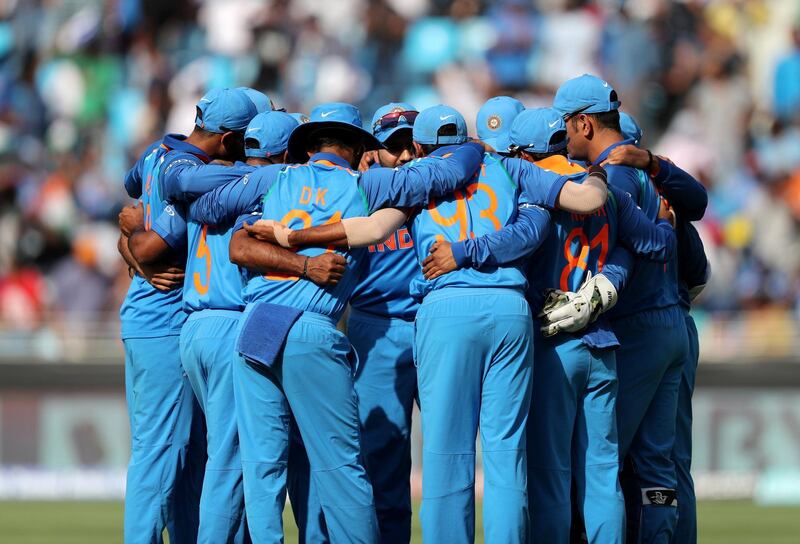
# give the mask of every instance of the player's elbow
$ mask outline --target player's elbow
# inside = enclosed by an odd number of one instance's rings
[[[238,266],[246,266],[247,262],[247,243],[249,238],[244,230],[239,230],[232,237],[229,247],[229,258],[230,262]]]
[[[140,231],[133,234],[128,240],[128,246],[131,254],[136,261],[141,264],[153,264],[159,261],[163,255],[165,250],[168,246],[159,236],[151,231]]]

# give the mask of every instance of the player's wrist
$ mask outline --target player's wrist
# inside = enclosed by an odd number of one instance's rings
[[[602,166],[598,165],[591,165],[588,169],[588,175],[600,179],[603,183],[607,185],[608,181],[607,180],[607,172]]]

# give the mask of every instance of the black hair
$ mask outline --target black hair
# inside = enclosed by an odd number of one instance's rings
[[[458,131],[455,123],[450,123],[441,126],[437,132],[437,137],[444,136],[456,136]],[[454,145],[450,143],[444,144],[420,144],[424,154],[428,155],[432,153],[441,147],[452,145]]]
[[[307,151],[315,152],[325,147],[342,147],[351,149],[356,151],[363,146],[363,137],[360,133],[346,129],[332,128],[323,128],[309,135],[306,145]]]
[[[586,115],[593,118],[595,122],[599,127],[612,130],[617,132],[621,132],[619,110],[611,110],[613,111],[589,114]]]

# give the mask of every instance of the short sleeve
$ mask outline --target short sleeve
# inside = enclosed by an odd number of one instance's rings
[[[187,226],[185,216],[185,212],[182,206],[168,205],[153,224],[152,230],[162,238],[173,249],[181,249],[186,245],[187,237]]]

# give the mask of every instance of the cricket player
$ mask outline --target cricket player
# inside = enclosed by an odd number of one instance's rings
[[[484,516],[485,539],[490,542],[526,542],[528,535],[525,428],[529,410],[530,396],[532,323],[529,308],[523,293],[527,283],[519,261],[511,266],[460,270],[429,281],[415,280],[411,291],[424,299],[417,316],[415,340],[423,431],[423,502],[421,516],[424,539],[434,542],[472,542],[474,535],[474,462],[476,434],[480,426],[485,479]],[[418,261],[423,262],[437,239],[455,242],[501,229],[515,217],[519,204],[566,207],[562,192],[567,187],[568,179],[516,159],[504,159],[494,154],[486,154],[479,177],[464,191],[420,211],[413,220],[412,230]],[[466,139],[466,124],[458,112],[444,105],[421,112],[414,126],[414,139],[424,155],[445,144],[458,143]],[[598,181],[602,194],[596,205],[572,211],[590,213],[604,203],[605,189],[602,169],[595,169],[591,180]],[[463,336],[453,338],[453,330],[465,331]]]
[[[243,522],[244,500],[239,442],[236,421],[231,415],[234,410],[234,396],[232,379],[232,365],[235,355],[235,342],[240,316],[244,306],[241,293],[241,279],[238,268],[229,261],[228,254],[232,225],[225,227],[207,227],[188,215],[188,255],[184,293],[184,307],[189,316],[181,332],[180,342],[182,363],[205,416],[207,432],[207,461],[200,506],[200,524],[198,542],[205,543],[244,542],[246,528]],[[274,160],[284,162],[288,138],[298,123],[286,113],[269,110],[253,117],[245,132],[245,147],[246,163],[237,163],[230,167],[210,165],[182,168],[174,163],[165,174],[165,183],[174,200],[182,200],[187,194],[180,194],[180,188],[192,184],[205,185],[201,178],[207,179],[208,185],[222,185]],[[178,178],[180,174],[189,179],[183,184]]]
[[[531,542],[567,542],[570,531],[570,483],[575,480],[590,542],[622,542],[624,525],[624,503],[617,479],[618,459],[614,410],[617,383],[613,350],[617,343],[607,324],[601,323],[585,334],[560,333],[559,327],[546,326],[534,336],[533,394],[528,425],[528,490],[531,509]],[[602,270],[606,255],[614,249],[618,239],[639,255],[664,261],[675,251],[675,237],[666,219],[658,227],[639,211],[628,195],[610,187],[611,194],[605,206],[592,215],[584,216],[558,211],[552,213],[553,224],[549,234],[528,265],[528,299],[534,312],[543,308],[546,288],[557,289],[580,284],[586,276]],[[552,109],[541,108],[523,111],[515,120],[510,132],[511,150],[515,155],[550,171],[579,178],[586,174],[584,169],[566,159],[566,128],[560,115]],[[497,232],[449,245],[443,242],[426,260],[426,278],[433,279],[460,267],[481,268],[490,263],[495,265],[524,256],[535,242],[514,233],[521,228],[518,221]],[[611,306],[612,300],[603,300],[606,306]]]
[[[248,226],[233,235],[230,250],[231,260],[249,271],[244,293],[246,308],[237,348],[247,358],[234,366],[237,417],[240,427],[242,455],[255,460],[243,465],[248,519],[252,521],[251,506],[269,510],[253,539],[263,543],[281,539],[289,417],[293,414],[307,449],[314,485],[321,501],[330,538],[333,542],[378,542],[379,536],[370,482],[361,462],[358,408],[353,382],[356,369],[354,353],[346,337],[334,328],[360,276],[364,250],[348,251],[349,265],[340,267],[337,286],[323,290],[307,281],[312,256],[327,253],[322,249],[306,249],[276,263],[266,249],[275,247],[250,235]],[[289,141],[289,154],[295,157],[307,156],[308,165],[264,167],[249,175],[249,182],[268,187],[258,216],[298,226],[338,222],[342,218],[364,216],[377,207],[425,205],[431,194],[444,194],[469,179],[481,160],[477,146],[465,146],[447,159],[400,169],[372,169],[362,174],[355,171],[363,152],[381,147],[373,135],[362,129],[358,109],[346,103],[323,104],[313,110],[310,122],[295,129]],[[223,206],[212,192],[193,203],[192,212],[202,222],[211,222]],[[254,445],[250,458],[248,442]]]
[[[212,440],[209,438],[209,465],[215,465],[213,472],[206,471],[206,477],[222,481],[225,493],[204,493],[203,498],[216,511],[238,505],[236,512],[240,517],[243,510],[242,481],[236,421],[229,416],[234,407],[231,364],[239,357],[234,348],[240,317],[244,304],[241,293],[242,281],[238,267],[230,262],[228,255],[233,221],[208,226],[201,224],[189,213],[190,250],[185,300],[196,299],[195,305],[214,304],[222,307],[191,314],[181,336],[183,363],[198,397],[208,397],[212,374],[229,381],[216,384],[215,404],[205,409],[209,434],[220,435],[226,440],[213,440],[219,462],[212,462]],[[242,210],[256,205],[264,192],[256,183],[235,183],[261,166],[288,163],[288,138],[299,123],[288,114],[278,111],[268,111],[256,116],[250,123],[245,133],[246,164],[237,162],[234,166],[174,164],[165,174],[165,186],[174,199],[183,200],[227,184],[226,196],[242,203]],[[308,463],[302,441],[293,425],[289,467],[289,491],[301,542],[319,542],[328,540],[316,493],[310,491]],[[324,287],[330,279],[330,268],[336,264],[332,261],[312,268],[311,279]],[[201,507],[201,535],[204,526]],[[210,489],[207,481],[203,489]]]
[[[120,312],[126,356],[126,394],[130,415],[132,443],[126,493],[125,542],[162,542],[162,530],[167,526],[172,542],[195,542],[197,538],[197,503],[191,470],[198,469],[205,455],[188,451],[193,423],[195,400],[181,366],[179,335],[186,317],[182,307],[182,289],[162,293],[137,275],[133,280]],[[187,161],[200,164],[215,158],[233,158],[242,152],[244,128],[255,113],[255,106],[243,92],[229,89],[211,91],[198,102],[196,126],[191,136],[168,135],[148,149],[126,176],[125,187],[131,197],[142,197],[143,226],[127,228],[131,235],[128,242],[130,258],[144,265],[156,263],[168,247],[172,259],[182,264],[185,260],[186,230],[179,225],[182,221],[164,199],[161,184],[162,173],[174,161]]]
[[[369,246],[363,273],[351,296],[347,335],[358,356],[359,366],[355,381],[361,430],[361,443],[367,472],[372,484],[381,539],[383,543],[408,543],[411,538],[411,494],[410,490],[411,450],[410,438],[413,403],[417,394],[416,373],[413,358],[414,319],[419,305],[408,292],[411,279],[420,273],[413,250],[413,242],[407,228],[401,227],[380,243]],[[379,167],[396,168],[415,159],[411,128],[419,112],[407,103],[390,103],[378,109],[374,114],[371,125],[373,134],[383,147],[374,152]]]
[[[679,303],[676,259],[664,266],[639,259],[625,294],[609,314],[614,332],[621,345],[617,352],[617,371],[619,383],[617,406],[617,422],[621,460],[629,454],[635,470],[642,502],[639,538],[641,542],[670,542],[677,522],[676,472],[671,456],[674,443],[678,393],[682,366],[688,355],[688,341],[684,319]],[[633,142],[623,139],[619,125],[619,99],[612,87],[599,78],[587,74],[568,81],[559,88],[554,99],[554,108],[563,114],[567,127],[569,157],[601,164],[615,148]],[[649,217],[656,219],[661,204],[656,188],[644,171],[621,165],[609,165],[609,184],[628,193]]]
[[[692,416],[691,403],[699,354],[699,345],[696,326],[689,312],[692,300],[700,293],[708,280],[710,269],[700,237],[690,222],[702,219],[707,205],[707,194],[704,187],[690,175],[666,159],[632,145],[618,146],[609,156],[606,164],[626,164],[646,170],[658,189],[671,203],[677,214],[679,294],[689,341],[688,357],[683,363],[679,390],[675,441],[672,456],[677,471],[678,521],[672,543],[693,543],[697,541],[696,504],[693,481],[690,473],[692,444],[691,438]],[[641,139],[641,130],[633,117],[621,113],[621,125],[626,139],[632,139],[638,143]],[[638,518],[629,516],[628,522],[629,533],[638,534]]]
[[[498,154],[507,156],[510,143],[508,136],[514,120],[525,108],[519,100],[508,96],[496,96],[487,100],[478,111],[476,119],[477,135],[479,139],[496,150]]]

